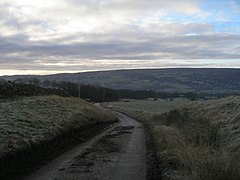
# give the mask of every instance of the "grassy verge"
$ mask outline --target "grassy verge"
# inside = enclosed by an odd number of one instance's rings
[[[119,107],[113,106],[118,109],[133,116],[142,121],[149,126],[152,133],[153,134],[154,146],[160,163],[163,179],[200,180],[201,179],[211,180],[240,179],[240,97],[230,97],[212,101],[198,102],[191,103],[187,105],[173,109],[167,112],[145,112],[137,110],[134,111],[123,106]]]
[[[46,96],[44,97],[34,97],[22,98],[14,100],[1,102],[0,107],[0,177],[5,178],[13,178],[36,166],[53,158],[73,145],[83,141],[95,134],[103,128],[116,121],[115,117],[107,111],[100,110],[95,106],[75,98],[66,98],[55,96]]]

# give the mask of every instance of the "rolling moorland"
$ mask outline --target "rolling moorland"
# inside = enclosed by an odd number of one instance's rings
[[[223,180],[228,179],[235,180],[240,179],[240,161],[239,157],[240,149],[240,96],[233,96],[215,100],[203,101],[199,101],[188,103],[186,101],[182,102],[163,102],[165,101],[156,102],[152,101],[153,105],[151,110],[149,105],[152,102],[145,103],[141,101],[119,102],[112,102],[109,104],[112,108],[126,113],[136,118],[145,124],[152,134],[153,138],[154,146],[161,170],[163,179],[196,180],[201,179],[210,180],[214,179]],[[144,103],[148,107],[144,108]]]
[[[73,96],[78,97],[78,80],[80,76],[81,83],[94,85],[87,87],[82,86],[82,97],[86,91],[92,95],[99,93],[100,100],[94,102],[110,101],[114,99],[118,100],[122,94],[130,96],[137,93],[133,90],[154,90],[158,92],[170,92],[184,94],[183,92],[206,93],[240,94],[240,69],[158,69],[156,70],[126,70],[72,74],[60,74],[44,76],[8,76],[0,77],[12,81],[18,78],[31,78],[40,80],[39,85],[14,82],[2,81],[0,95],[0,141],[0,177],[18,176],[44,163],[57,156],[66,150],[94,135],[110,124],[116,122],[115,117],[110,113],[99,109],[91,104],[77,98],[53,96],[45,96],[56,93],[61,96]],[[173,98],[159,99],[153,92],[153,97],[146,100],[128,100],[105,103],[105,106],[125,113],[136,118],[144,124],[148,132],[152,137],[153,146],[162,175],[163,179],[196,180],[204,179],[208,180],[217,179],[223,180],[228,179],[240,179],[240,161],[239,157],[240,149],[240,118],[240,97],[236,95],[209,101],[191,101],[185,98]],[[40,85],[48,81],[52,85],[57,82],[57,88],[53,89]],[[116,89],[129,89],[134,91],[130,92],[124,90],[120,91]],[[98,85],[114,89],[104,89]],[[92,98],[87,93],[85,98]],[[138,91],[141,95],[146,92]],[[34,97],[23,97],[25,96],[36,96]],[[27,165],[22,168],[22,164]]]
[[[46,80],[53,81],[66,81],[77,82],[80,80],[81,83],[86,84],[98,85],[109,88],[116,89],[143,90],[151,90],[159,92],[187,92],[210,93],[240,93],[240,69],[213,69],[203,68],[205,69],[197,68],[175,68],[170,69],[150,69],[146,70],[142,69],[136,70],[119,70],[111,71],[93,72],[66,74],[60,74],[40,76],[2,76],[1,78],[8,80],[13,80],[18,78],[29,77],[35,77],[42,81]]]
[[[82,142],[94,135],[110,124],[115,123],[117,118],[107,111],[101,110],[93,105],[77,98],[71,98],[55,96],[37,96],[35,97],[24,97],[8,100],[1,100],[0,103],[0,170],[0,179],[9,179],[22,174],[55,157],[65,151],[66,149]]]

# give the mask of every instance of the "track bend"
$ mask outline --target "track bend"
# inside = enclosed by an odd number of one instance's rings
[[[63,179],[72,180],[146,180],[146,143],[143,125],[135,120],[124,114],[117,112],[115,112],[121,123],[119,123],[107,128],[100,134],[68,151],[30,175],[24,179],[27,180],[65,180]]]

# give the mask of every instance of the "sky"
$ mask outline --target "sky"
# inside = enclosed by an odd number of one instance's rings
[[[78,72],[119,69],[189,67],[240,68],[240,0],[124,0],[10,0],[0,0],[0,75],[27,74],[50,74],[66,72]]]

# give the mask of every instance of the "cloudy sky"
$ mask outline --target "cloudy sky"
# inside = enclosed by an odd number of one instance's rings
[[[240,0],[126,0],[0,0],[0,75],[15,74],[47,74],[63,72],[73,72],[133,68],[156,68],[179,67],[227,67],[240,68]]]

